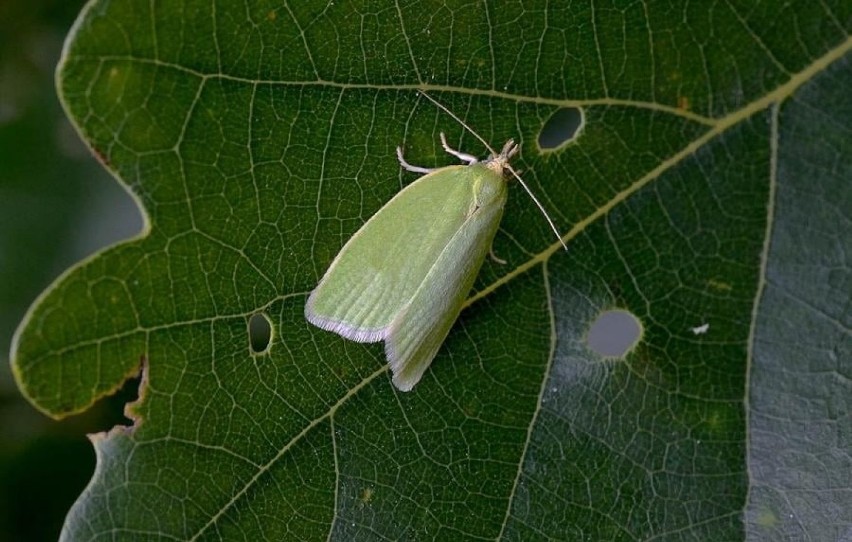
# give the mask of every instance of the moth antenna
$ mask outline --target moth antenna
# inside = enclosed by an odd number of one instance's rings
[[[451,117],[483,144],[488,151],[495,157],[501,156],[507,160],[510,157],[517,153],[519,147],[511,140],[504,145],[502,153],[498,155],[497,153],[484,138],[477,133],[460,118],[446,107],[424,91],[420,90],[418,92]],[[506,167],[531,198],[539,209],[543,215],[562,246],[567,251],[568,249],[559,231],[543,206],[516,171],[507,162]]]
[[[516,171],[510,165],[506,164],[506,167],[527,193],[541,212],[562,246],[567,252],[568,248],[559,231],[543,206]]]
[[[466,130],[473,135],[476,139],[480,141],[491,154],[496,157],[497,155],[496,151],[491,147],[489,143],[456,115],[446,107],[435,99],[421,90],[419,93],[425,97],[440,109],[446,113],[459,123]]]

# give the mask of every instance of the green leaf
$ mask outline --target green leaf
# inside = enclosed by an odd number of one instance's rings
[[[143,3],[126,0],[93,2],[80,16],[59,69],[60,96],[87,143],[139,199],[150,225],[141,237],[112,248],[68,271],[34,306],[18,333],[12,362],[20,387],[36,407],[57,418],[83,410],[144,368],[140,400],[130,408],[136,424],[93,438],[99,461],[94,478],[66,519],[66,539],[437,540],[837,539],[852,530],[849,470],[849,305],[850,111],[852,7],[846,1],[592,5],[349,2],[277,4]],[[514,186],[494,249],[509,265],[486,263],[470,303],[423,380],[410,394],[397,393],[390,384],[381,345],[353,344],[304,322],[304,301],[344,241],[414,175],[400,171],[393,149],[402,144],[412,164],[451,164],[436,142],[439,130],[466,152],[483,153],[477,142],[414,90],[427,90],[497,146],[512,137],[523,145],[517,166],[566,233],[569,251],[562,251],[529,197]],[[641,341],[622,359],[604,359],[585,346],[586,331],[600,313],[614,307],[632,312],[644,326]],[[554,151],[540,151],[535,143],[549,116],[568,106],[583,108],[584,126],[576,141]],[[274,334],[268,353],[252,353],[247,320],[258,312],[270,317]]]

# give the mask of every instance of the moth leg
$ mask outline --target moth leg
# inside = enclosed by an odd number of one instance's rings
[[[440,139],[443,147],[446,152],[452,155],[469,164],[475,164],[479,162],[478,158],[469,154],[463,153],[453,149],[449,146],[446,140],[445,134],[442,131],[440,134]]]
[[[493,245],[492,245],[489,250],[489,255],[492,260],[501,265],[503,265],[507,264],[507,261],[496,256],[496,255],[493,249]]]
[[[427,174],[432,172],[436,169],[426,168],[409,164],[403,157],[402,150],[399,146],[396,149],[398,160],[402,168],[409,171],[416,173],[420,173]]]

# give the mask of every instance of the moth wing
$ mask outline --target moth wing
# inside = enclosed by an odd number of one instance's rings
[[[306,303],[305,316],[312,324],[358,342],[375,342],[384,339],[392,322],[410,301],[437,259],[470,214],[475,202],[471,177],[466,171],[467,166],[449,166],[425,175],[401,191],[367,221],[343,247]]]
[[[459,229],[422,282],[409,303],[393,322],[385,339],[386,355],[393,374],[393,384],[402,391],[410,391],[417,383],[434,358],[456,320],[486,256],[489,252],[501,218],[506,197],[505,189],[498,198],[479,208]]]

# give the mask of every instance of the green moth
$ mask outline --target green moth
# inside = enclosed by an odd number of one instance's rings
[[[446,151],[467,163],[432,170],[407,164],[399,147],[396,154],[403,168],[424,175],[398,193],[364,224],[343,247],[307,301],[304,314],[310,323],[356,342],[383,342],[394,384],[400,391],[409,391],[417,384],[439,350],[461,310],[498,230],[508,192],[504,175],[507,171],[518,177],[508,162],[519,150],[511,139],[498,154],[492,150],[489,160],[480,162],[476,157],[450,149],[442,132],[441,143]],[[424,94],[483,142],[487,144],[458,118],[430,97]]]

